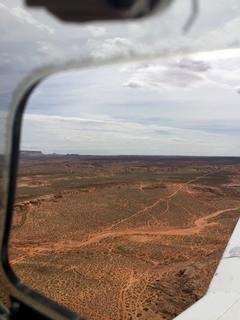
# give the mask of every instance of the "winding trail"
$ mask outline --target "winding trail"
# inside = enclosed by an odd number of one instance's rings
[[[214,222],[209,222],[208,220],[219,216],[227,212],[235,211],[240,209],[240,205],[220,210],[214,211],[207,215],[196,219],[191,227],[183,228],[172,228],[166,229],[166,227],[153,230],[147,230],[143,228],[137,228],[114,230],[114,227],[153,208],[162,201],[166,201],[168,210],[169,206],[169,201],[175,197],[185,186],[215,172],[211,172],[191,180],[181,185],[165,199],[160,198],[150,205],[147,206],[126,218],[122,219],[104,230],[100,232],[94,233],[89,235],[88,239],[84,240],[63,240],[56,242],[46,242],[40,246],[36,246],[32,243],[28,246],[21,248],[21,242],[14,241],[14,245],[22,250],[23,254],[22,256],[11,260],[11,264],[19,263],[25,260],[25,258],[36,256],[53,252],[65,252],[95,244],[103,240],[108,238],[125,237],[129,237],[131,241],[140,242],[149,241],[158,239],[164,236],[189,236],[200,233],[203,229],[217,224]]]
[[[119,295],[118,306],[118,314],[117,319],[122,320],[127,319],[128,315],[128,311],[126,306],[126,302],[127,298],[126,296],[131,287],[135,284],[133,283],[140,281],[134,276],[134,272],[135,271],[131,270],[130,274],[125,284],[120,291]]]
[[[113,224],[108,228],[105,230],[110,230],[116,227],[125,222],[129,221],[129,220],[138,216],[152,209],[157,206],[160,202],[166,202],[166,209],[163,213],[167,213],[169,209],[169,201],[173,199],[182,189],[188,185],[201,179],[209,175],[218,172],[216,171],[213,172],[210,172],[190,180],[185,183],[181,184],[179,184],[179,187],[175,191],[165,198],[159,197],[155,202],[150,205],[148,205],[129,216],[120,220]]]
[[[124,237],[134,237],[134,241],[138,242],[137,241],[137,237],[144,237],[145,241],[155,240],[164,236],[189,236],[200,233],[204,228],[215,225],[215,222],[208,222],[209,219],[217,217],[227,212],[235,211],[240,209],[240,205],[236,207],[233,207],[215,211],[207,215],[207,216],[196,219],[193,226],[186,228],[182,228],[160,229],[152,231],[135,229],[117,230],[116,231],[112,230],[101,232],[94,234],[88,239],[84,241],[72,240],[66,241],[59,241],[55,243],[50,242],[45,244],[40,247],[33,247],[33,246],[26,248],[26,255],[11,261],[12,264],[18,263],[25,260],[25,258],[48,253],[51,252],[65,252],[71,250],[88,246],[94,244],[98,243],[102,240],[109,238]]]
[[[47,254],[55,255],[59,253],[63,253],[98,244],[107,239],[112,240],[121,237],[136,243],[151,241],[161,240],[165,237],[171,236],[180,237],[186,237],[199,234],[207,228],[217,225],[217,223],[210,220],[216,218],[224,214],[240,210],[240,202],[232,204],[231,207],[220,209],[214,208],[210,205],[206,207],[212,211],[201,217],[196,217],[193,212],[189,212],[189,215],[192,219],[192,225],[183,227],[165,227],[160,224],[160,220],[154,217],[154,213],[151,215],[151,210],[155,208],[154,212],[160,212],[161,216],[167,214],[174,204],[170,202],[182,191],[187,192],[192,197],[191,190],[188,189],[188,185],[216,172],[214,171],[190,180],[184,183],[175,184],[171,184],[171,189],[168,189],[168,194],[161,197],[159,193],[150,205],[149,204],[139,210],[124,218],[115,222],[109,227],[88,235],[85,240],[61,240],[57,242],[47,241],[39,245],[37,242],[27,244],[17,240],[11,243],[18,249],[18,255],[9,262],[13,265],[29,262],[28,259]],[[138,318],[138,313],[143,311],[144,303],[147,299],[148,286],[153,288],[154,284],[152,280],[160,277],[165,273],[171,273],[176,272],[186,267],[187,261],[174,262],[173,264],[161,265],[159,267],[159,262],[148,257],[145,271],[131,269],[124,274],[122,284],[119,290],[116,302],[117,305],[116,320],[125,320],[130,319],[129,315],[135,315],[131,318]],[[131,226],[124,223],[143,214],[147,214],[154,220],[148,219],[150,223],[141,227],[135,227],[133,221],[131,221]],[[67,272],[72,271],[82,276],[75,265],[67,267],[64,265],[57,265],[60,272]],[[104,248],[109,250],[110,254],[114,248],[115,242],[103,242]],[[15,227],[19,228],[26,222],[27,214],[21,216],[20,223]],[[177,203],[178,210],[184,210],[188,213],[188,209]],[[47,266],[48,262],[44,260],[39,263]],[[163,203],[165,207],[160,210],[159,203]],[[144,193],[143,184],[141,184],[139,188]],[[73,236],[77,239],[78,233]]]

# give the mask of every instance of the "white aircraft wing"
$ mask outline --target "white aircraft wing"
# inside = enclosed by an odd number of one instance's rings
[[[207,292],[201,299],[181,314],[174,319],[176,320],[236,320],[240,319],[240,220],[239,220],[228,244]]]

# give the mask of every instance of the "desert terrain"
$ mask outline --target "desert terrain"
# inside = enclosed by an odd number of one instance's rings
[[[12,228],[10,246],[10,262],[15,272],[26,284],[89,319],[96,320],[155,320],[172,319],[200,298],[206,291],[240,213],[240,158],[232,158],[137,156],[119,156],[35,155],[23,154],[20,160],[14,219]]]

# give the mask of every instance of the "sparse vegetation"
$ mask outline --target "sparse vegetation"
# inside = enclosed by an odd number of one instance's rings
[[[92,320],[155,320],[172,319],[204,294],[239,215],[240,209],[240,158],[132,157],[43,156],[21,158],[14,220],[10,245],[10,260],[17,275],[30,286]]]

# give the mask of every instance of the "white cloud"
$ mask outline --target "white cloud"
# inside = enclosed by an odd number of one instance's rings
[[[183,58],[174,58],[171,60],[158,60],[154,62],[146,64],[141,63],[133,67],[122,69],[122,72],[128,73],[128,79],[122,85],[132,88],[148,87],[164,89],[181,88],[191,89],[191,87],[211,85],[225,86],[238,91],[240,84],[240,49],[230,49],[228,50],[221,50],[194,54]]]
[[[90,26],[86,26],[83,30],[88,32],[90,37],[92,37],[96,38],[105,36],[107,32],[106,31],[106,27],[99,25],[88,25]]]
[[[177,68],[189,71],[196,72],[204,72],[210,69],[211,67],[209,63],[207,62],[202,61],[198,60],[194,60],[189,58],[182,58],[184,59],[180,59],[180,60],[176,65]]]
[[[235,47],[235,48],[240,46],[240,36],[239,32],[240,28],[240,17],[236,17],[228,21],[222,26],[213,30],[210,30],[202,35],[195,39],[195,44],[196,48],[198,46],[206,49],[208,44],[214,44],[216,48],[223,46],[227,48],[231,47]]]
[[[169,88],[173,87],[184,88],[188,88],[192,86],[197,85],[205,80],[205,76],[204,74],[210,67],[207,63],[197,60],[193,60],[189,59],[180,59],[179,61],[171,62],[168,61],[149,64],[144,66],[145,65],[140,64],[139,68],[131,69],[129,78],[123,85],[133,88],[144,87],[152,87]]]
[[[135,86],[139,86],[167,88],[176,87],[182,88],[186,87],[188,88],[192,85],[194,85],[204,79],[202,76],[189,71],[181,71],[176,68],[169,69],[167,68],[164,69],[157,67],[153,68],[150,68],[147,70],[139,72],[141,73],[136,74],[126,83],[124,85],[132,87]]]
[[[36,19],[28,12],[24,9],[20,7],[9,7],[1,3],[0,4],[0,9],[2,9],[6,11],[14,17],[18,19],[18,21],[24,23],[29,24],[35,27],[52,35],[54,34],[54,29],[48,25],[43,23],[42,23]]]
[[[50,80],[47,85],[48,91],[38,97],[30,107],[41,114],[26,116],[24,140],[26,147],[34,146],[51,151],[58,151],[118,153],[195,154],[222,154],[226,152],[236,153],[240,148],[238,138],[231,133],[233,119],[240,119],[240,114],[238,110],[240,65],[239,50],[230,50],[226,52],[220,51],[195,55],[184,59],[176,57],[172,60],[150,61],[126,68],[120,72],[118,67],[110,69],[86,70],[78,75],[74,81],[63,75],[60,84]],[[165,57],[170,54],[201,50],[239,46],[239,0],[217,1],[202,0],[200,13],[195,24],[187,35],[182,34],[181,29],[189,14],[189,0],[176,1],[168,12],[148,20],[129,23],[98,24],[81,26],[72,24],[64,25],[41,10],[24,9],[19,0],[0,2],[0,23],[2,28],[0,54],[1,96],[12,91],[22,78],[41,65],[53,63],[68,59],[80,60],[83,56],[98,60],[120,57],[131,58],[143,55]],[[229,123],[225,131],[215,124],[216,116]],[[45,111],[56,115],[48,116],[41,113]],[[82,114],[88,110],[92,115]],[[61,113],[69,116],[65,117]]]
[[[183,129],[175,127],[149,124],[142,124],[111,118],[107,115],[105,120],[101,117],[96,116],[95,118],[69,117],[27,114],[24,119],[24,125],[22,149],[27,149],[33,146],[46,152],[72,153],[73,152],[83,154],[89,153],[112,154],[198,154],[204,149],[205,154],[217,154],[222,151],[223,146],[235,145],[239,146],[239,142],[235,139],[232,141],[226,135],[206,132],[198,129]]]
[[[134,55],[137,51],[139,46],[135,42],[130,39],[125,38],[121,37],[114,37],[112,38],[106,39],[104,40],[100,43],[93,40],[90,40],[88,44],[89,44],[90,48],[95,48],[91,50],[91,56],[95,59],[105,59],[109,58],[110,59],[116,57],[130,57]]]
[[[50,122],[54,122],[55,121],[61,123],[59,122],[76,123],[96,123],[100,124],[102,123],[113,122],[113,120],[108,117],[102,118],[96,118],[76,117],[68,117],[56,115],[36,114],[29,114],[27,113],[24,117],[24,119],[41,123],[42,122],[44,123],[48,121]]]

